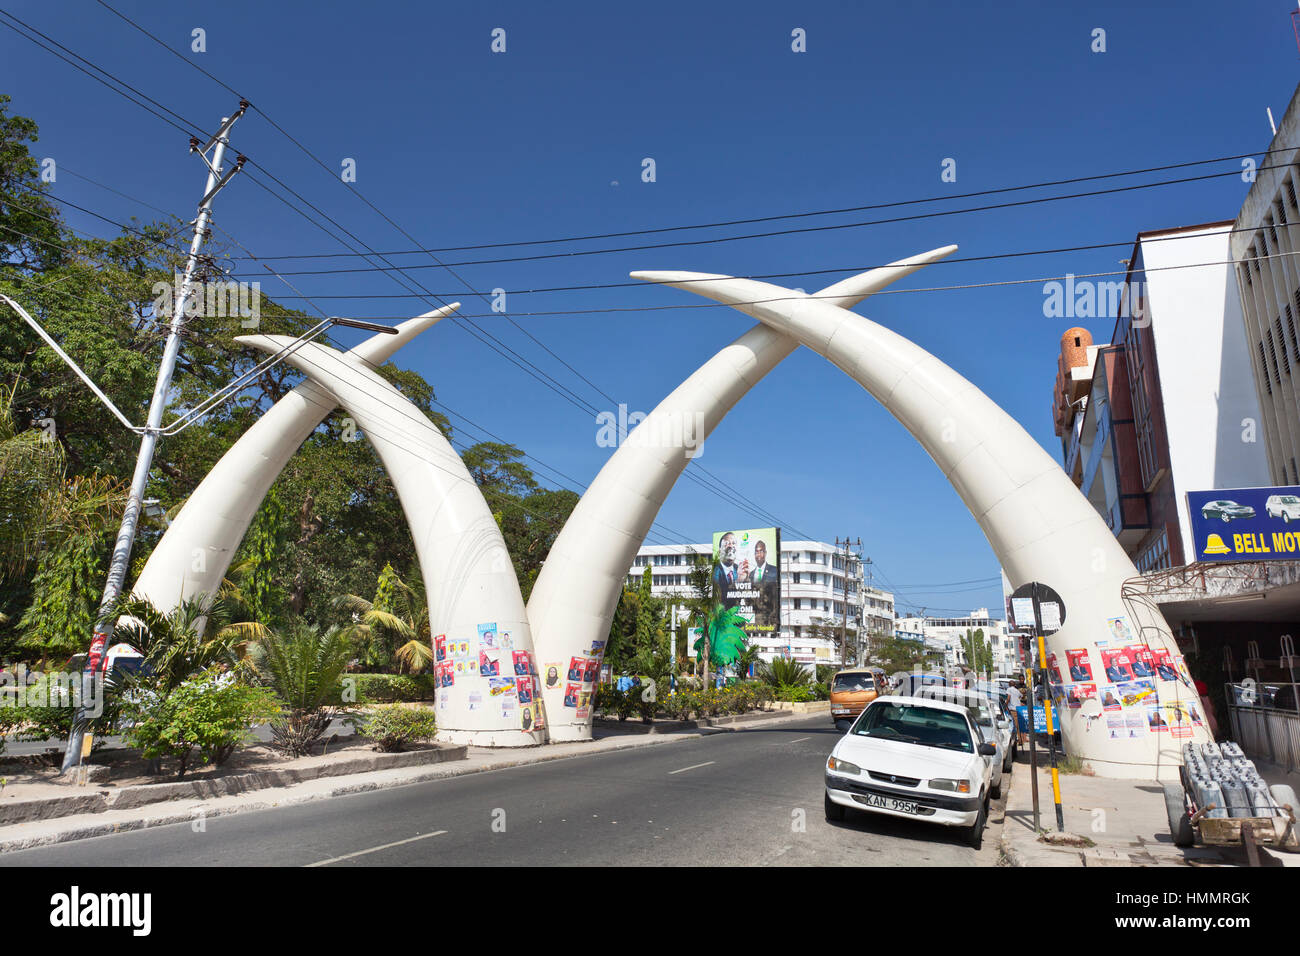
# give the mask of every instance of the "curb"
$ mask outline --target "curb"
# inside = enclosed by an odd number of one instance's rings
[[[186,799],[208,799],[259,790],[286,787],[316,779],[403,768],[467,758],[466,746],[439,745],[431,749],[388,754],[379,753],[312,767],[261,771],[188,781],[138,785],[109,790],[99,788],[95,791],[0,803],[0,827],[82,814],[134,809],[157,803]]]

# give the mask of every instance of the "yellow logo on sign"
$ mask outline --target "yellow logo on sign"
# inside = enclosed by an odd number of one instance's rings
[[[1219,534],[1209,534],[1203,553],[1208,554],[1225,554],[1232,553],[1230,549],[1225,545],[1223,540]]]

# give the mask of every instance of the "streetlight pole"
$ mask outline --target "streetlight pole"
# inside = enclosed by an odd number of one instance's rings
[[[850,547],[852,543],[846,534],[843,542],[844,554],[844,575],[841,635],[841,668],[847,664],[847,626]],[[840,539],[836,537],[835,542],[836,548],[841,545]],[[858,537],[856,545],[861,548],[861,541]]]
[[[234,167],[223,177],[222,166],[230,129],[246,110],[249,103],[241,101],[239,108],[231,117],[224,118],[217,132],[201,148],[197,138],[191,138],[190,151],[200,155],[208,169],[205,191],[199,205],[182,284],[175,292],[169,330],[163,353],[120,528],[116,538],[96,626],[82,674],[81,695],[60,774],[81,763],[86,724],[83,704],[94,694],[94,681],[100,678],[107,642],[114,626],[109,611],[120,595],[126,576],[145,490],[151,468],[178,353],[186,315],[186,306],[194,290],[200,250],[210,223],[212,200],[244,165],[245,157],[239,156]]]

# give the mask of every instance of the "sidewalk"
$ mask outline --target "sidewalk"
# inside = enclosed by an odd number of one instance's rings
[[[1184,849],[1174,847],[1169,830],[1161,785],[1153,781],[1120,780],[1075,774],[1059,775],[1066,837],[1078,845],[1055,845],[1039,840],[1033,830],[1032,787],[1028,752],[1022,749],[1016,764],[1012,789],[1009,793],[1001,849],[1011,866],[1064,867],[1245,866],[1245,849],[1195,846]],[[1041,829],[1056,833],[1056,823],[1050,770],[1045,753],[1039,753],[1038,785]],[[1261,859],[1265,866],[1300,866],[1298,855],[1261,849]]]
[[[760,729],[806,719],[809,715],[780,712],[774,714],[748,715],[733,721],[735,727],[720,725],[725,718],[715,718],[716,727],[650,732],[631,721],[621,728],[595,727],[596,740],[507,750],[469,747],[463,760],[321,778],[264,790],[203,798],[177,799],[164,803],[72,815],[0,826],[0,853],[148,828],[185,823],[200,828],[207,818],[304,803],[327,798],[554,760],[673,743],[723,733]]]

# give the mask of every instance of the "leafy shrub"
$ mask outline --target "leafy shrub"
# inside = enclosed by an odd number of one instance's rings
[[[343,678],[344,682],[353,681],[351,685],[355,692],[355,703],[378,702],[388,703],[397,702],[423,702],[435,700],[436,683],[434,675],[428,674],[405,675],[385,674],[350,674]]]
[[[403,707],[399,705],[377,706],[361,720],[360,732],[373,741],[376,749],[382,752],[401,752],[409,743],[432,739],[436,733],[436,719],[433,712],[425,709]]]
[[[807,686],[780,685],[776,688],[775,699],[788,702],[808,702],[816,699],[813,691]]]
[[[224,763],[238,746],[249,738],[251,725],[280,716],[280,705],[269,690],[238,683],[232,675],[215,666],[165,692],[160,692],[159,685],[140,684],[132,690],[122,706],[129,723],[123,734],[129,744],[139,749],[146,759],[176,758],[179,778],[190,768],[197,749],[200,763],[219,766]]]
[[[353,651],[344,633],[338,626],[322,632],[315,626],[297,623],[286,632],[268,634],[253,646],[251,655],[264,682],[269,685],[286,705],[284,716],[270,724],[274,744],[292,757],[308,754],[336,716],[344,711],[342,675]]]

